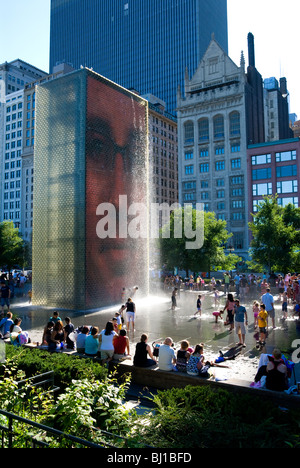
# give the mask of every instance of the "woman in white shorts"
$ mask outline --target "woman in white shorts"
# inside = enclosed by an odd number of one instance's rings
[[[106,327],[106,328],[101,331],[99,335],[99,339],[100,349],[102,364],[108,363],[108,362],[112,360],[114,354],[114,350],[113,339],[118,334],[114,331],[112,322],[107,322]]]
[[[131,298],[128,298],[128,300],[126,304],[126,312],[127,330],[129,333],[130,329],[130,323],[132,323],[132,330],[134,331],[135,314],[136,310],[135,303],[134,304]]]

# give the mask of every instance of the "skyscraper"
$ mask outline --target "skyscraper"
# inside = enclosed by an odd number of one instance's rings
[[[184,83],[184,73],[186,66],[190,73],[194,73],[209,44],[212,33],[226,52],[228,51],[227,0],[65,0],[51,0],[50,72],[58,62],[69,62],[75,68],[86,66],[127,88],[134,88],[142,94],[151,93],[167,102],[167,110],[174,111],[176,107],[176,93],[178,85]]]

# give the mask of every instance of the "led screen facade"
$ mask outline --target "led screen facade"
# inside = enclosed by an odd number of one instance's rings
[[[139,215],[143,208],[148,206],[147,102],[136,95],[95,73],[87,69],[83,69],[37,87],[36,129],[33,243],[33,304],[72,309],[90,309],[120,302],[122,287],[130,288],[136,285],[144,292],[148,293],[148,240],[140,235]],[[127,225],[136,220],[136,231],[131,235]],[[148,222],[144,209],[143,229]],[[131,206],[140,207],[140,211],[136,210],[130,212]]]

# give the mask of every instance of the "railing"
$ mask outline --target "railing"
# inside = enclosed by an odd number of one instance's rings
[[[49,448],[49,443],[45,441],[47,437],[52,436],[54,439],[64,441],[69,443],[71,447],[102,448],[111,448],[116,449],[116,446],[104,441],[98,444],[85,440],[79,438],[75,436],[64,433],[58,430],[38,423],[8,412],[0,410],[0,414],[8,419],[8,424],[7,426],[0,424],[1,438],[1,448],[14,448],[14,442],[18,442],[18,438],[22,439],[22,445],[32,448]],[[128,440],[119,436],[103,431],[98,431],[99,433],[108,438],[112,438],[120,440],[127,445]],[[24,429],[21,434],[19,429],[14,429],[14,423],[18,423],[16,422],[23,424],[28,431],[28,433],[24,435]],[[40,432],[40,436],[31,434],[32,428],[36,429]]]
[[[50,371],[45,373],[37,375],[33,377],[23,380],[17,382],[18,390],[19,391],[24,387],[28,387],[33,388],[40,387],[45,389],[45,393],[54,393],[59,391],[60,387],[55,386],[54,379],[54,371]]]

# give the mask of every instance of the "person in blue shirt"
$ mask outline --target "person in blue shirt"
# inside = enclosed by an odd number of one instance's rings
[[[265,308],[268,314],[268,317],[272,319],[273,327],[274,329],[275,327],[275,313],[274,302],[274,298],[270,293],[270,288],[268,288],[267,287],[266,292],[262,297],[262,302],[265,306]]]
[[[53,315],[50,319],[49,322],[53,322],[55,325],[57,322],[61,322],[62,324],[62,319],[60,317],[58,312],[56,310],[55,312],[54,310]]]
[[[99,331],[98,327],[93,327],[91,331],[91,334],[86,337],[85,344],[85,354],[88,356],[92,357],[96,357],[97,355],[99,344]]]
[[[246,333],[246,329],[245,324],[247,327],[248,323],[248,319],[247,312],[245,307],[240,305],[240,301],[236,298],[235,303],[234,313],[235,323],[236,333],[238,334],[239,340],[238,346],[241,346],[246,347],[245,340]]]
[[[2,333],[3,337],[4,338],[8,337],[10,332],[10,328],[12,324],[13,326],[12,313],[8,311],[6,317],[1,320],[0,325],[0,332]]]

